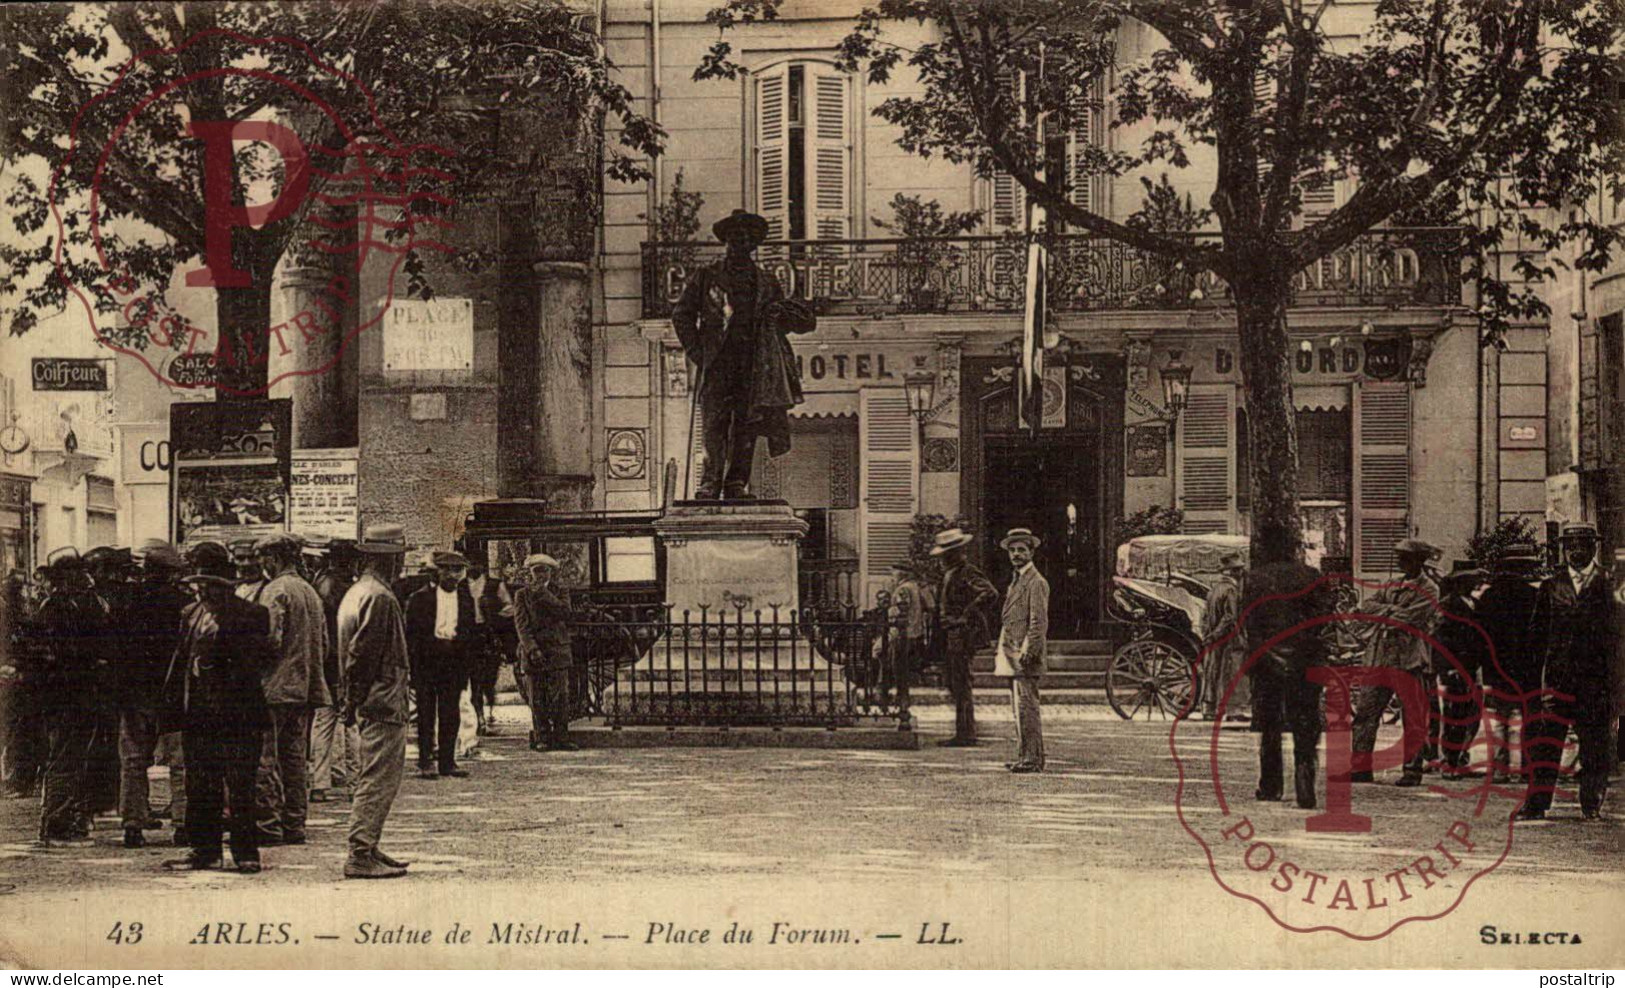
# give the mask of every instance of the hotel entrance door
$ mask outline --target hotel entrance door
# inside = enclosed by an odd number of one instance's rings
[[[1010,528],[1029,527],[1042,541],[1034,561],[1051,586],[1049,637],[1057,639],[1091,638],[1091,625],[1099,619],[1099,454],[1094,442],[1069,437],[1042,440],[990,438],[985,447],[984,517],[990,547],[990,575],[1001,589],[1009,585],[1011,572],[1008,556],[995,546]]]

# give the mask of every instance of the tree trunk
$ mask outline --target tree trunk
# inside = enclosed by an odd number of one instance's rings
[[[215,343],[215,380],[218,400],[225,401],[265,397],[267,389],[272,274],[270,270],[254,270],[254,283],[250,287],[216,290],[217,333]]]
[[[1286,324],[1286,310],[1290,295],[1290,281],[1264,278],[1234,284],[1242,378],[1247,400],[1248,437],[1237,440],[1249,442],[1252,533],[1250,551],[1250,565],[1302,559],[1296,426],[1291,374],[1292,358]]]

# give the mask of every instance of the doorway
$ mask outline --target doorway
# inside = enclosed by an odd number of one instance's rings
[[[1034,562],[1051,587],[1049,637],[1056,639],[1086,639],[1099,618],[1100,572],[1096,562],[1101,546],[1098,443],[1075,437],[1034,439],[988,438],[984,459],[989,494],[984,501],[984,524],[994,544],[1011,528],[1030,528],[1041,540]],[[1011,576],[1010,560],[1002,550],[990,552],[990,576],[1000,588],[1008,586]]]

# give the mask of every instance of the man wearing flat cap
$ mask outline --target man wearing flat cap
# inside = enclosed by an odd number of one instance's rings
[[[767,221],[742,209],[714,224],[713,233],[728,246],[724,259],[695,273],[673,309],[672,323],[688,358],[698,366],[697,397],[701,412],[705,465],[694,497],[699,500],[748,497],[756,438],[767,437],[771,457],[785,454],[790,447],[787,411],[802,401],[799,371],[786,335],[812,332],[817,317],[805,303],[785,299],[776,278],[758,267],[751,254],[768,235]]]
[[[297,536],[277,532],[258,541],[254,550],[266,580],[257,600],[269,613],[269,637],[276,659],[264,676],[264,688],[270,714],[258,776],[257,812],[261,845],[305,843],[308,793],[308,741],[313,711],[332,702],[324,671],[331,646],[322,599],[298,569],[302,546]]]
[[[438,551],[432,554],[435,582],[416,590],[406,602],[405,621],[413,687],[416,695],[419,775],[427,779],[468,776],[456,763],[456,749],[460,726],[460,697],[467,684],[478,637],[474,601],[465,579],[468,567],[468,559],[458,552]]]
[[[568,738],[571,715],[570,675],[573,664],[571,629],[572,611],[564,596],[551,585],[560,564],[546,553],[535,553],[526,558],[523,564],[529,580],[515,597],[514,616],[522,664],[528,680],[533,724],[530,742],[531,750],[574,750],[579,747]]]
[[[1611,667],[1619,636],[1610,575],[1598,562],[1599,534],[1593,525],[1573,522],[1562,527],[1559,540],[1564,564],[1540,586],[1533,623],[1542,641],[1541,655],[1545,688],[1540,707],[1544,717],[1533,726],[1534,783],[1519,818],[1542,819],[1552,803],[1565,741],[1572,727],[1579,744],[1579,802],[1583,819],[1600,820],[1613,755],[1610,721],[1613,717]]]
[[[338,642],[344,687],[343,723],[358,726],[360,770],[355,781],[349,828],[349,855],[343,870],[345,878],[374,879],[400,877],[407,866],[380,848],[382,829],[403,781],[410,670],[402,609],[390,586],[398,578],[407,548],[404,530],[399,524],[370,524],[354,548],[359,555],[361,575],[346,592],[338,614]]]
[[[158,826],[151,809],[148,774],[163,734],[178,731],[180,724],[159,724],[164,681],[172,657],[181,640],[182,615],[193,600],[177,581],[185,573],[186,563],[174,545],[151,538],[138,546],[141,580],[133,587],[124,632],[126,647],[124,659],[113,669],[114,689],[120,720],[119,741],[121,765],[120,811],[126,847],[137,848],[145,845],[144,831]],[[184,838],[186,804],[184,758],[172,754],[170,762],[171,818],[178,835]]]
[[[999,546],[1008,553],[1012,569],[1012,581],[1003,601],[1000,635],[995,657],[995,674],[1010,677],[1012,707],[1018,742],[1017,757],[1007,766],[1012,773],[1042,773],[1045,762],[1041,720],[1039,686],[1045,667],[1049,613],[1050,585],[1032,561],[1041,540],[1028,528],[1016,528],[1009,531]]]
[[[1439,554],[1439,549],[1420,539],[1408,538],[1396,544],[1394,552],[1401,577],[1377,590],[1358,611],[1387,617],[1403,627],[1376,624],[1366,651],[1364,665],[1398,669],[1415,677],[1424,695],[1432,696],[1429,682],[1433,657],[1427,641],[1416,633],[1432,636],[1437,627],[1440,614],[1437,603],[1440,587],[1426,571],[1427,563]],[[1353,715],[1352,738],[1353,761],[1352,782],[1373,782],[1372,756],[1380,723],[1394,690],[1380,685],[1362,690]],[[1405,725],[1406,746],[1403,772],[1396,785],[1407,788],[1420,785],[1424,770],[1429,725]]]
[[[941,558],[944,573],[938,599],[947,686],[955,704],[955,734],[949,739],[939,742],[943,747],[968,747],[977,745],[971,665],[975,652],[992,639],[992,609],[999,598],[996,588],[967,557],[966,548],[975,537],[956,527],[938,532],[934,537],[930,555]]]

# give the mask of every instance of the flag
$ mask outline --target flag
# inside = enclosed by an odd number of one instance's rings
[[[1035,196],[1029,196],[1026,217],[1027,249],[1023,332],[1018,400],[1019,419],[1035,436],[1041,426],[1044,384],[1043,379],[1044,340],[1047,315],[1047,251],[1045,240],[1047,222],[1046,209]],[[1046,182],[1044,124],[1044,115],[1041,111],[1036,118],[1036,148],[1034,178],[1041,185]],[[1024,110],[1026,102],[1026,78],[1023,72],[1022,83]]]

